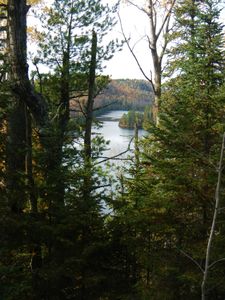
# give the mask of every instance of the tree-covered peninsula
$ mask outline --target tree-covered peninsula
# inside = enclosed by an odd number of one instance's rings
[[[152,120],[152,111],[151,106],[146,106],[144,112],[129,110],[128,113],[124,113],[120,119],[119,122],[119,127],[123,128],[127,128],[132,129],[136,127],[140,129],[145,129]]]

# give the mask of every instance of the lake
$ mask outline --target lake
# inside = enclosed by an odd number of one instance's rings
[[[93,132],[95,132],[102,135],[106,141],[110,141],[107,152],[106,150],[104,154],[105,155],[111,157],[116,155],[126,150],[130,141],[134,135],[134,129],[126,129],[118,127],[119,121],[123,114],[129,112],[127,111],[121,110],[117,110],[115,111],[111,111],[98,117],[98,120],[102,122],[102,127],[98,129],[94,128]],[[146,131],[142,129],[138,131],[140,137],[145,135]],[[131,148],[133,148],[133,144],[131,144]]]

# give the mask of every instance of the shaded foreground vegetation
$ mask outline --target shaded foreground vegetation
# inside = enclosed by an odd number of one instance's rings
[[[223,28],[219,21],[219,8],[216,0],[198,1],[180,0],[176,2],[174,14],[174,28],[169,39],[174,41],[168,50],[169,60],[165,70],[166,82],[163,86],[158,115],[159,123],[145,122],[145,128],[149,131],[149,136],[139,141],[137,129],[134,140],[135,149],[126,162],[126,168],[119,170],[116,182],[116,190],[111,188],[113,179],[100,162],[105,159],[103,151],[107,146],[102,136],[92,137],[91,129],[95,108],[95,100],[107,84],[108,78],[100,75],[105,61],[121,46],[112,40],[104,49],[102,42],[106,33],[112,28],[117,7],[109,7],[96,0],[81,1],[55,0],[51,7],[42,11],[34,6],[44,28],[42,32],[36,32],[38,53],[33,59],[36,68],[31,81],[28,76],[26,50],[26,14],[29,8],[24,0],[0,1],[3,51],[1,51],[0,124],[0,298],[4,300],[64,300],[68,299],[85,300],[126,300],[180,300],[198,299],[217,300],[223,299],[225,294],[224,248],[225,244],[225,211],[224,168],[218,168],[222,138],[225,127],[224,37]],[[218,171],[221,176],[221,185],[217,194],[221,199],[212,242],[208,267],[206,263],[206,249],[214,211],[215,190],[218,183]],[[72,100],[76,102],[75,110],[83,115],[82,122],[70,117]],[[39,70],[40,63],[50,67],[50,74],[42,74]],[[151,89],[143,87],[147,100],[152,97]],[[225,165],[222,154],[221,165]],[[203,280],[206,269],[208,276]],[[118,81],[122,85],[127,81]]]

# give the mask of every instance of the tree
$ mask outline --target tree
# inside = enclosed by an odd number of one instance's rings
[[[176,1],[174,0],[165,2],[163,1],[153,1],[151,0],[145,1],[144,5],[142,6],[138,4],[134,1],[127,0],[126,2],[131,5],[135,7],[140,11],[144,13],[147,17],[149,22],[149,33],[146,37],[151,55],[153,72],[153,76],[151,77],[148,76],[139,62],[134,50],[125,34],[122,24],[122,20],[120,19],[121,28],[126,43],[128,47],[139,67],[142,74],[152,85],[154,93],[153,112],[153,118],[156,123],[158,122],[158,111],[160,107],[161,89],[162,80],[163,60],[169,41],[168,36],[169,32],[171,29],[171,15]]]
[[[222,142],[221,151],[218,169],[218,177],[216,189],[215,194],[215,206],[213,215],[212,224],[210,230],[210,234],[208,240],[206,251],[205,265],[204,269],[203,278],[201,286],[201,291],[202,291],[201,295],[201,299],[204,300],[206,299],[206,288],[208,276],[210,269],[213,266],[217,263],[221,261],[225,260],[224,258],[221,259],[214,262],[210,264],[210,258],[212,247],[213,238],[215,233],[217,219],[220,207],[220,199],[221,185],[221,181],[223,166],[224,155],[225,147],[225,132],[223,135]]]
[[[49,22],[49,27],[61,29],[63,39],[49,45],[51,49],[45,48],[43,53],[50,51],[49,58],[56,57],[53,76],[39,78],[39,83],[43,78],[47,84],[43,88],[43,95],[36,92],[28,77],[26,38],[26,15],[29,8],[24,1],[10,1],[2,7],[7,8],[8,50],[6,64],[9,79],[6,83],[7,91],[11,94],[4,94],[4,99],[10,99],[9,114],[7,110],[9,143],[7,149],[0,147],[3,151],[4,162],[7,156],[7,176],[5,176],[5,165],[1,174],[7,185],[7,195],[4,190],[4,200],[1,204],[1,209],[4,213],[1,219],[1,238],[4,243],[3,255],[0,265],[0,271],[4,278],[4,283],[0,289],[4,299],[65,299],[68,295],[77,296],[73,289],[79,285],[78,297],[96,299],[103,292],[100,288],[100,278],[95,285],[92,280],[97,273],[97,260],[91,261],[99,249],[103,248],[99,238],[104,236],[103,219],[100,215],[99,203],[92,207],[84,214],[79,211],[78,204],[82,197],[73,190],[74,184],[71,179],[75,172],[77,181],[75,185],[79,190],[79,170],[71,167],[72,161],[70,154],[75,154],[68,146],[68,142],[74,142],[69,133],[69,103],[71,95],[71,89],[75,83],[83,81],[83,85],[75,88],[87,91],[90,59],[90,40],[88,34],[78,38],[78,45],[74,46],[75,37],[71,35],[71,27],[65,29],[61,21],[67,21],[67,18],[57,19],[58,14],[67,10],[70,22],[78,10],[82,11],[80,18],[74,25],[85,31],[93,20],[98,31],[111,27],[107,22],[110,18],[106,15],[106,23],[99,24],[104,6],[96,1],[89,1],[87,7],[85,1],[80,1],[76,6],[70,1],[56,1],[58,6],[61,10],[50,11]],[[91,237],[88,241],[83,238],[85,228],[91,231]],[[55,50],[59,44],[63,46],[59,56],[51,50]],[[107,57],[111,55],[98,48],[98,55]],[[46,94],[46,87],[49,82],[53,84],[54,92],[50,89]],[[74,52],[77,60],[71,61],[70,51]],[[84,52],[80,52],[79,45],[84,46]],[[61,65],[57,64],[57,58],[61,59]],[[11,265],[10,271],[6,274],[7,267]],[[88,263],[93,266],[86,270]],[[53,100],[57,100],[57,110]],[[5,134],[0,138],[5,142]],[[92,290],[93,285],[98,288]],[[49,64],[54,62],[49,59]],[[1,125],[6,120],[1,120]],[[18,235],[13,234],[13,229]],[[30,272],[27,271],[30,264]]]
[[[25,103],[29,108],[32,113],[36,119],[36,121],[42,125],[46,123],[47,117],[46,104],[42,97],[36,93],[34,91],[30,83],[28,76],[27,60],[26,51],[26,40],[27,42],[26,33],[26,15],[29,8],[24,0],[18,1],[9,0],[7,4],[8,10],[8,24],[9,32],[8,36],[9,50],[10,68],[11,68],[10,72],[12,77],[11,80],[16,84],[12,87],[15,94],[22,98]]]
[[[180,1],[176,11],[176,39],[173,46],[170,50],[170,77],[164,87],[160,117],[159,127],[150,129],[151,135],[145,145],[146,164],[150,164],[144,172],[150,175],[148,191],[149,195],[148,200],[149,218],[157,220],[156,225],[152,227],[152,248],[166,256],[166,261],[156,267],[156,271],[153,275],[156,289],[163,282],[167,282],[163,289],[170,291],[170,299],[189,299],[191,294],[192,299],[198,299],[201,294],[201,275],[212,214],[212,201],[217,180],[217,176],[214,165],[217,165],[221,134],[224,130],[223,118],[224,110],[224,100],[222,94],[224,82],[224,57],[222,27],[218,20],[219,12],[216,1]],[[213,269],[208,282],[208,299],[218,299],[223,293],[223,287],[216,285],[216,278],[222,274],[219,264],[217,269]],[[212,253],[212,261],[219,254],[219,247],[219,236]],[[222,224],[219,230],[223,230]]]
[[[5,270],[11,263],[13,266],[10,272],[5,276],[4,283],[5,287],[1,290],[2,297],[17,298],[29,297],[30,293],[29,276],[25,275],[26,273],[24,266],[25,259],[20,259],[22,252],[25,258],[33,247],[31,240],[25,242],[25,235],[29,235],[30,229],[30,219],[29,212],[35,213],[37,209],[33,187],[32,162],[32,149],[30,136],[31,124],[30,119],[32,115],[35,120],[37,127],[42,128],[46,126],[48,122],[48,113],[45,100],[35,91],[29,80],[28,75],[26,48],[26,17],[29,7],[25,1],[5,1],[1,6],[1,20],[6,23],[4,29],[6,32],[3,41],[2,55],[3,59],[2,69],[3,71],[2,76],[4,88],[1,90],[3,98],[6,100],[4,111],[3,132],[7,132],[7,139],[4,140],[5,144],[4,171],[2,184],[6,192],[1,208],[3,211],[1,222],[3,226],[4,252],[4,257],[1,261],[1,272]],[[21,274],[21,282],[23,285],[23,291],[19,287],[16,277]],[[4,217],[7,224],[8,230],[5,226]],[[13,233],[13,229],[17,233],[17,237]],[[10,290],[10,283],[14,288]],[[22,266],[19,270],[18,265]],[[22,231],[21,226],[25,228]]]
[[[42,21],[43,28],[43,32],[38,35],[40,38],[38,42],[40,47],[38,54],[39,58],[34,58],[34,62],[37,68],[38,81],[41,89],[46,93],[46,97],[50,97],[51,105],[55,112],[54,123],[56,136],[51,138],[57,140],[57,142],[52,141],[55,146],[55,162],[52,161],[51,170],[59,169],[62,162],[62,153],[63,145],[66,141],[67,137],[66,133],[70,118],[70,105],[71,101],[75,100],[77,109],[83,114],[87,121],[85,143],[85,145],[90,138],[92,119],[93,101],[98,89],[94,87],[90,87],[89,71],[91,58],[91,43],[93,39],[91,36],[92,26],[98,37],[99,45],[96,49],[96,62],[94,68],[100,71],[103,60],[111,58],[115,45],[114,41],[110,42],[105,48],[100,46],[104,36],[114,23],[113,18],[109,14],[114,11],[115,7],[111,9],[108,5],[104,5],[95,0],[74,2],[70,0],[60,1],[55,0],[50,8],[45,8],[39,17]],[[54,91],[53,94],[48,93],[52,90],[48,85],[44,88],[44,83],[42,78],[47,77],[39,74],[38,65],[39,60],[55,71],[54,76],[47,74],[48,80],[53,86]],[[59,198],[63,199],[64,188],[62,185],[57,193]],[[84,108],[82,102],[86,102],[86,96],[88,100],[89,109]],[[49,179],[54,182],[57,178]],[[53,160],[52,156],[46,160]],[[85,114],[86,110],[89,113]]]
[[[45,75],[40,74],[38,67],[38,58],[34,61],[37,67],[38,82],[41,89],[48,100],[52,110],[52,126],[48,136],[48,143],[53,144],[52,152],[47,153],[42,170],[46,167],[51,171],[42,177],[46,179],[43,191],[43,202],[47,207],[49,221],[46,222],[53,233],[49,240],[45,239],[44,244],[47,250],[46,258],[47,262],[40,271],[41,280],[45,282],[44,275],[46,271],[50,283],[48,289],[42,284],[44,294],[54,299],[62,297],[78,297],[82,299],[94,298],[101,293],[99,276],[96,266],[97,261],[91,261],[92,256],[96,255],[96,250],[103,247],[99,240],[100,235],[104,238],[103,218],[101,214],[101,203],[103,196],[96,192],[101,184],[101,180],[97,174],[97,168],[93,166],[93,156],[99,155],[98,149],[103,146],[92,144],[91,135],[91,128],[93,120],[93,103],[100,85],[96,84],[96,78],[101,70],[102,61],[110,57],[114,47],[113,42],[108,45],[106,50],[97,45],[97,35],[100,44],[103,37],[112,24],[109,7],[102,4],[97,1],[65,1],[55,1],[51,7],[41,15],[44,27],[43,38],[39,41],[40,47],[39,53],[40,61],[50,67],[54,74],[50,73]],[[70,102],[75,99],[78,103],[77,107],[84,115],[84,126],[81,134],[84,134],[84,149],[74,149],[74,139],[70,133],[75,130],[73,126],[74,120],[70,120]],[[55,272],[51,274],[53,267]],[[103,140],[99,139],[101,145]]]

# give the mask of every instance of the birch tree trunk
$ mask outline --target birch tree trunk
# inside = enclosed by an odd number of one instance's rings
[[[210,267],[210,257],[212,246],[213,239],[215,232],[216,223],[219,210],[220,200],[221,179],[222,177],[223,165],[225,146],[225,132],[223,135],[221,150],[220,159],[218,169],[218,176],[216,189],[215,194],[215,204],[213,218],[210,233],[206,250],[205,264],[202,283],[201,286],[201,298],[202,300],[206,300],[207,293],[206,286]],[[211,264],[211,265],[215,265],[216,262],[215,262]]]

